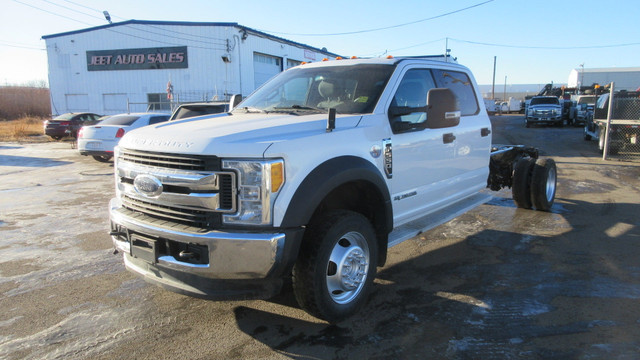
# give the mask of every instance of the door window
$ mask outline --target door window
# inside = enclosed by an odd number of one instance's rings
[[[479,109],[474,89],[471,81],[466,73],[439,69],[434,69],[433,72],[437,84],[439,88],[449,88],[453,92],[457,99],[462,116],[469,115],[474,115],[478,113]]]
[[[391,103],[390,114],[390,120],[394,133],[406,131],[412,129],[422,129],[419,125],[426,121],[426,107],[427,92],[431,89],[436,87],[431,71],[427,69],[412,69],[407,71],[400,83]]]

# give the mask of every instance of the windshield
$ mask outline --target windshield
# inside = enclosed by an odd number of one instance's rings
[[[380,95],[393,71],[395,66],[375,64],[375,65],[341,66],[311,67],[298,67],[290,69],[282,73],[259,89],[239,105],[235,111],[285,112],[289,113],[308,112],[325,112],[330,108],[335,108],[338,114],[359,114],[372,112]]]
[[[595,102],[595,96],[588,96],[586,97],[582,97],[578,100],[578,104],[594,104]]]
[[[597,108],[603,109],[608,103],[607,99],[608,101],[609,94],[604,94],[598,98],[597,103]]]
[[[52,120],[71,120],[75,114],[71,113],[68,113],[57,116]]]
[[[530,105],[548,104],[555,105],[559,105],[559,101],[557,98],[553,97],[543,97],[537,98],[533,97],[531,101]]]
[[[124,126],[133,124],[136,120],[140,118],[139,116],[127,115],[115,115],[117,116],[112,116],[98,123],[97,125],[119,125]]]
[[[224,112],[228,109],[226,104],[220,104],[218,105],[183,105],[177,109],[177,110],[170,119],[173,120],[182,119],[186,118],[199,116],[220,113]]]

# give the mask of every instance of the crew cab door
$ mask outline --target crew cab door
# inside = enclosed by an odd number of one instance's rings
[[[391,147],[391,163],[392,173],[390,179],[395,226],[423,216],[474,193],[486,186],[490,145],[490,125],[486,114],[482,117],[473,86],[467,74],[463,72],[423,68],[411,68],[406,70],[398,85],[388,110],[389,119],[392,132],[386,148]],[[427,104],[427,98],[430,90],[442,92],[444,88],[454,98],[452,108],[441,114],[430,113],[434,106],[440,106],[440,97],[433,103]],[[448,121],[445,117],[455,117],[454,113],[460,116],[458,121]]]

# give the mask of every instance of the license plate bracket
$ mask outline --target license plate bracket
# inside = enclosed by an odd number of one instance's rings
[[[102,144],[99,142],[89,142],[85,145],[87,149],[94,150],[101,150],[102,148]]]
[[[147,262],[152,263],[157,263],[158,253],[157,241],[152,239],[139,237],[135,234],[131,234],[131,254],[134,258],[138,258]]]

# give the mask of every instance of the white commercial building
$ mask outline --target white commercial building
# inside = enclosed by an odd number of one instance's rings
[[[622,90],[633,91],[640,88],[640,67],[627,67],[623,68],[581,68],[573,69],[569,76],[567,87],[572,88],[576,88],[582,86],[590,86],[594,84],[598,84],[602,86],[614,82],[616,90]]]
[[[217,23],[150,21],[129,20],[122,22],[68,32],[43,36],[47,49],[52,109],[54,114],[69,112],[93,112],[101,114],[112,114],[153,109],[170,111],[172,103],[181,102],[228,100],[233,93],[246,96],[277,73],[304,62],[320,61],[324,58],[336,58],[337,54],[274,36],[234,23]]]

